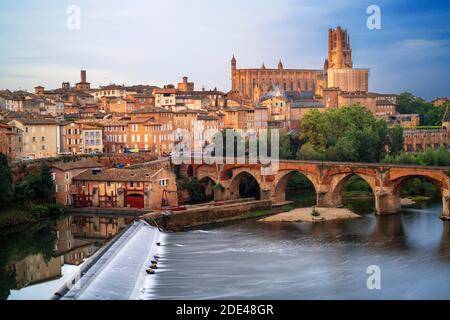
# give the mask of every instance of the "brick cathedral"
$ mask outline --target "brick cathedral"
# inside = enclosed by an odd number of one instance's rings
[[[274,90],[300,92],[309,91],[319,96],[323,96],[323,89],[330,88],[338,88],[343,91],[350,92],[368,92],[368,78],[369,70],[365,69],[353,68],[352,55],[352,51],[350,45],[350,39],[346,30],[339,27],[335,29],[329,29],[328,38],[328,57],[325,61],[323,69],[284,69],[281,59],[276,69],[266,68],[264,63],[261,68],[237,69],[237,62],[234,56],[231,61],[232,91],[237,92],[242,96],[255,102],[261,97]]]

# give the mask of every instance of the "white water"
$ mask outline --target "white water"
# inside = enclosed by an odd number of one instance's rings
[[[150,265],[151,260],[158,252],[158,247],[156,244],[159,240],[161,234],[158,229],[153,227],[142,221],[138,221],[129,227],[117,240],[95,263],[79,281],[63,298],[71,300],[131,300],[140,299],[143,289],[144,284],[148,286],[146,270]]]

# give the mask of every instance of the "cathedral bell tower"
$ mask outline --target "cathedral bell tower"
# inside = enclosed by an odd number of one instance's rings
[[[328,68],[336,69],[349,68],[353,68],[352,57],[352,51],[350,45],[350,40],[347,31],[338,26],[336,29],[329,29],[328,42]]]

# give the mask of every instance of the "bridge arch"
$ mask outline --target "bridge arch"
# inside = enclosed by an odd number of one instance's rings
[[[405,175],[395,178],[397,179],[392,180],[393,188],[393,194],[396,196],[400,196],[401,192],[403,188],[406,184],[409,181],[414,178],[420,178],[432,183],[438,188],[440,193],[442,194],[445,188],[448,188],[448,184],[445,180],[445,177],[444,179],[440,179],[434,176],[419,173],[417,174],[412,173],[412,174]]]
[[[229,186],[229,194],[231,199],[246,198],[255,198],[260,201],[261,197],[261,185],[257,178],[248,171],[240,171],[237,175],[233,176]]]
[[[199,182],[203,190],[204,195],[205,197],[205,201],[208,202],[214,200],[214,187],[216,184],[215,180],[208,176],[204,176],[203,178],[199,179]]]
[[[332,177],[331,190],[330,189],[331,194],[331,198],[330,200],[333,206],[338,206],[342,205],[342,194],[345,186],[350,179],[355,176],[359,177],[363,180],[369,185],[374,197],[376,193],[375,179],[372,177],[362,173],[356,172],[349,172],[347,173],[338,174]]]
[[[274,184],[275,186],[273,190],[272,199],[275,203],[281,203],[286,201],[286,191],[289,181],[295,174],[299,174],[307,178],[313,187],[315,192],[317,193],[318,188],[313,178],[309,173],[303,172],[299,170],[289,170],[291,171],[286,171],[279,173],[279,177],[276,179]]]

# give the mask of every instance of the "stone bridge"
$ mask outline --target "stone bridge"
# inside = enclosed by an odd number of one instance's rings
[[[390,165],[367,163],[352,163],[280,160],[278,170],[274,171],[269,167],[259,164],[182,164],[178,169],[183,175],[194,176],[205,186],[205,191],[214,193],[214,199],[229,200],[242,197],[239,190],[241,179],[245,177],[255,179],[259,187],[259,199],[271,199],[272,204],[283,203],[286,199],[286,187],[289,179],[295,172],[299,172],[308,178],[314,186],[317,196],[317,207],[336,207],[341,205],[343,187],[351,176],[356,175],[365,180],[371,187],[374,195],[377,215],[395,213],[401,210],[401,199],[400,194],[403,186],[408,179],[414,177],[422,177],[435,184],[439,189],[442,195],[443,213],[442,218],[450,221],[450,167],[435,167],[408,165]]]

